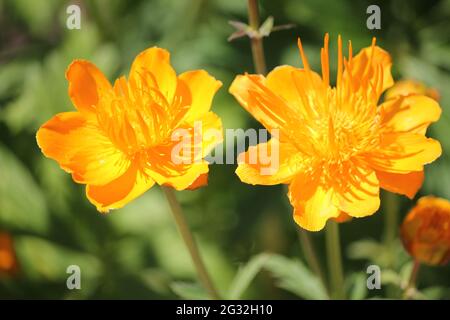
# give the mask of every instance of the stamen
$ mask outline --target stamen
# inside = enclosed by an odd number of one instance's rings
[[[310,67],[307,59],[304,53],[304,52],[300,37],[299,39],[298,37],[298,46],[300,53],[303,65],[305,70],[309,72],[310,71]]]
[[[323,81],[325,85],[325,86],[329,86],[329,56],[328,52],[329,40],[329,35],[327,32],[324,39],[324,46],[321,50],[321,57],[322,75]]]

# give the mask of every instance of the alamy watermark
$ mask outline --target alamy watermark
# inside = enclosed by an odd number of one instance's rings
[[[171,161],[175,164],[189,164],[202,162],[204,157],[210,164],[237,164],[245,163],[251,165],[258,165],[259,170],[261,175],[273,175],[278,171],[280,158],[279,145],[279,129],[273,129],[269,132],[265,129],[248,129],[244,131],[243,129],[225,129],[225,156],[223,152],[224,146],[218,142],[205,158],[204,152],[209,151],[204,149],[205,144],[221,141],[222,131],[217,129],[211,128],[204,130],[202,121],[194,122],[193,130],[182,128],[174,130],[171,135],[171,141],[174,143],[171,150]]]

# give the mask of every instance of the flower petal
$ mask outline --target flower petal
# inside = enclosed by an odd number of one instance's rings
[[[208,175],[206,172],[205,174],[201,174],[193,183],[186,188],[188,190],[195,190],[197,189],[208,185]]]
[[[249,147],[248,151],[239,155],[238,160],[238,167],[236,173],[242,182],[254,185],[273,185],[282,183],[286,183],[292,180],[295,174],[302,169],[302,162],[301,153],[290,143],[279,142],[277,139],[272,137],[268,142]]]
[[[264,77],[260,75],[238,75],[231,85],[229,91],[247,111],[253,115],[257,121],[258,121],[269,130],[276,128],[281,128],[285,127],[288,120],[294,111],[281,98],[266,87],[266,81]]]
[[[199,163],[195,163],[188,165],[177,166],[179,171],[173,170],[167,170],[169,163],[167,163],[157,168],[147,169],[146,173],[152,177],[159,185],[163,185],[170,186],[177,190],[181,190],[188,189],[193,185],[200,176],[207,174],[209,170],[208,166],[208,162],[204,161]],[[166,170],[160,170],[165,168]]]
[[[376,170],[394,173],[408,173],[412,171],[422,171],[424,165],[432,162],[440,156],[442,152],[441,146],[439,142],[433,139],[424,137],[422,134],[412,133],[386,133],[381,135],[380,145],[378,149],[367,155],[365,160]]]
[[[305,106],[305,102],[307,102],[308,97],[326,89],[321,77],[315,72],[292,67],[292,66],[285,65],[277,67],[267,75],[267,78],[265,84],[271,91],[283,99],[286,104],[290,106],[294,110],[300,110],[306,113]]]
[[[391,192],[397,193],[405,195],[411,199],[414,197],[422,185],[424,178],[424,172],[420,171],[403,174],[392,173],[380,171],[377,171],[376,174],[380,184],[380,187]]]
[[[148,190],[154,185],[154,181],[148,176],[144,175],[133,165],[120,177],[103,186],[87,185],[86,190],[86,194],[91,203],[95,205],[100,212],[106,212],[112,209],[117,209],[122,207]]]
[[[44,155],[57,161],[63,169],[71,173],[76,182],[102,185],[108,183],[120,176],[128,169],[130,162],[121,151],[116,148],[111,142],[99,129],[96,123],[86,119],[80,112],[67,112],[58,114],[41,126],[37,133],[37,141]]]
[[[69,87],[68,91],[71,99],[76,108],[82,113],[86,114],[94,112],[99,99],[103,93],[112,90],[111,84],[109,82],[100,70],[96,66],[89,62],[84,60],[76,60],[71,63],[66,72],[66,77],[69,82]]]
[[[217,80],[213,77],[203,70],[195,70],[186,72],[179,75],[179,79],[185,82],[190,90],[191,96],[192,101],[191,106],[186,116],[185,122],[191,122],[207,113],[210,109],[213,98],[218,89],[222,86],[222,82]]]
[[[400,132],[409,132],[425,134],[427,127],[433,122],[437,121],[440,117],[441,113],[441,109],[438,103],[434,100],[428,97],[419,95],[411,95],[404,97],[400,97],[386,101],[380,107],[383,129],[387,131]]]
[[[306,178],[305,174],[299,174],[294,179],[290,185],[288,194],[290,201],[294,208],[294,219],[298,225],[307,230],[312,231],[319,231],[323,229],[328,219],[338,217],[340,213],[339,209],[333,204],[333,190],[324,186],[319,184],[316,179],[311,180]]]
[[[349,63],[349,70],[345,69],[344,78],[351,81],[354,90],[356,91],[361,88],[369,89],[373,86],[376,90],[377,97],[385,90],[393,85],[394,83],[391,73],[392,62],[389,53],[377,46],[372,46],[362,49]],[[351,69],[351,78],[348,73]]]
[[[380,205],[379,188],[379,183],[374,170],[361,167],[355,167],[346,177],[342,177],[338,180],[341,181],[341,186],[335,186],[336,192],[332,202],[342,211],[353,217],[363,217],[374,214],[378,210]]]
[[[177,86],[177,77],[175,72],[170,63],[170,56],[169,52],[163,49],[155,47],[153,47],[143,51],[137,56],[132,64],[129,77],[131,82],[134,82],[145,88],[150,87],[154,89],[158,89],[164,96],[169,104],[172,104],[173,99]]]

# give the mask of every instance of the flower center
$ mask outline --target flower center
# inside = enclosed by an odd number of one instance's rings
[[[185,104],[182,97],[176,95],[170,103],[164,95],[159,91],[157,87],[152,85],[152,80],[146,81],[142,80],[138,82],[131,79],[127,82],[123,76],[116,81],[113,91],[101,97],[97,110],[98,123],[114,144],[130,157],[134,157],[139,156],[145,153],[151,148],[162,144],[168,141],[173,130],[180,121],[185,109]]]

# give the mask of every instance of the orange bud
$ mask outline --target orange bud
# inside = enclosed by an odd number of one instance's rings
[[[418,261],[430,265],[445,265],[450,259],[450,202],[444,199],[431,196],[427,196],[419,199],[418,203],[409,213],[406,217],[401,227],[401,236],[404,246],[411,256]]]
[[[3,273],[10,274],[14,274],[17,270],[17,264],[16,257],[13,245],[13,241],[9,233],[4,232],[0,232],[0,275]]]

